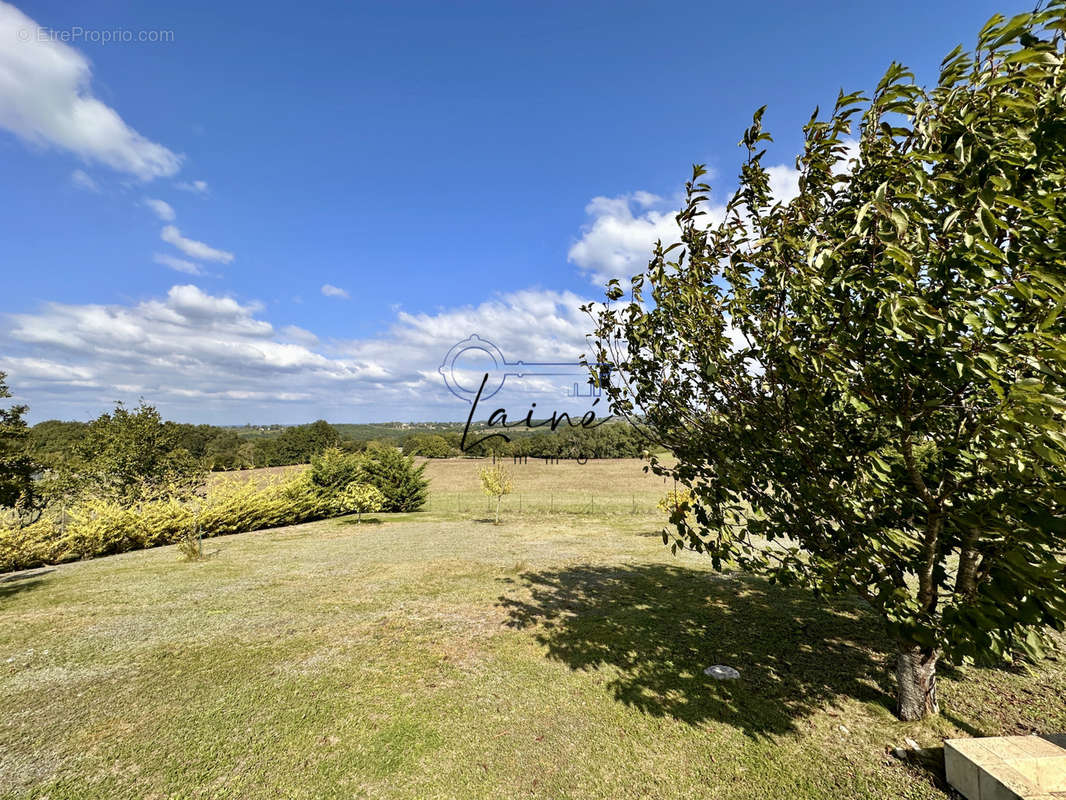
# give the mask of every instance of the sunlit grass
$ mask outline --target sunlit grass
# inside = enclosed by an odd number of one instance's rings
[[[899,724],[891,716],[889,654],[876,623],[854,600],[828,604],[751,579],[715,575],[698,556],[672,557],[657,537],[658,520],[644,514],[505,514],[498,528],[474,510],[461,513],[433,503],[429,512],[342,519],[204,541],[206,559],[181,563],[173,546],[78,563],[0,583],[0,796],[66,798],[168,797],[403,798],[596,798],[945,797],[932,774],[884,755],[908,736],[933,747],[944,735],[1066,729],[1066,675],[1059,660],[1030,671],[975,670],[946,674],[941,683],[945,715],[926,724]],[[457,462],[432,473],[435,491],[459,491],[468,468],[474,491],[477,462]],[[735,666],[743,677],[735,684],[715,683],[701,669],[716,662]],[[540,467],[563,481],[581,481],[585,466]],[[635,489],[623,484],[615,499]]]

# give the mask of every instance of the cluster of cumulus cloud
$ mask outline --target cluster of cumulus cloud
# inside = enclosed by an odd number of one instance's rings
[[[535,361],[575,360],[589,350],[585,335],[591,325],[579,306],[601,296],[603,283],[612,278],[626,278],[644,268],[655,240],[675,241],[679,235],[674,218],[679,200],[637,190],[624,196],[592,198],[586,209],[587,218],[569,248],[568,259],[590,284],[585,297],[572,292],[532,289],[493,296],[481,303],[422,315],[397,311],[393,322],[375,338],[321,341],[313,332],[291,326],[277,327],[266,318],[266,307],[188,284],[173,285],[166,295],[118,305],[48,303],[31,311],[8,314],[0,326],[1,368],[20,395],[35,402],[34,416],[87,417],[114,400],[142,396],[160,404],[170,416],[194,419],[233,418],[293,420],[322,416],[362,417],[352,406],[388,409],[393,418],[448,418],[463,410],[445,390],[437,367],[450,346],[475,332],[492,338],[508,358]],[[0,127],[37,148],[52,148],[77,155],[85,165],[110,169],[142,184],[166,179],[174,189],[205,196],[210,188],[204,180],[177,180],[184,157],[135,131],[117,112],[93,94],[91,64],[76,48],[39,34],[39,26],[16,7],[0,1]],[[156,196],[139,200],[158,219],[162,249],[151,257],[155,263],[190,276],[209,276],[206,265],[217,268],[234,262],[235,254],[186,235],[178,225],[174,206]],[[783,201],[797,194],[798,173],[789,166],[770,167],[772,190]],[[557,386],[531,379],[522,386],[521,400],[560,398]],[[97,180],[83,168],[71,173],[72,184],[86,191],[101,191]],[[324,283],[321,294],[339,301],[350,299],[346,289]],[[720,219],[722,207],[711,206],[708,220]]]
[[[476,305],[429,314],[398,313],[390,328],[375,338],[323,341],[310,331],[293,326],[276,327],[262,317],[263,305],[210,294],[192,284],[172,286],[166,296],[129,305],[49,304],[33,312],[8,315],[3,367],[21,394],[45,405],[35,414],[83,419],[115,399],[149,398],[173,416],[188,419],[235,419],[237,407],[251,420],[291,421],[319,416],[355,419],[374,409],[388,409],[392,418],[453,418],[464,415],[467,407],[446,391],[438,370],[448,349],[474,332],[487,333],[509,360],[555,361],[575,359],[585,351],[586,320],[579,308],[583,299],[573,293],[531,290],[501,295]],[[564,396],[552,384],[527,380],[521,388],[522,403],[538,397],[562,402]]]
[[[61,150],[78,156],[87,166],[100,165],[142,183],[177,176],[185,157],[137,132],[116,111],[93,94],[91,64],[79,50],[58,39],[15,6],[0,1],[0,126],[35,148]],[[153,261],[178,271],[196,275],[206,274],[202,262],[231,263],[235,255],[184,235],[174,223],[177,214],[169,202],[147,196],[143,203],[165,224],[160,231],[160,240],[181,254],[155,253]],[[81,167],[70,173],[73,186],[86,191],[100,192],[99,181]],[[173,189],[205,195],[210,189],[204,180],[174,181]]]

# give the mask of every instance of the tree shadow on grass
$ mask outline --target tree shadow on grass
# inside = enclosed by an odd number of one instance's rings
[[[518,591],[499,599],[511,628],[536,630],[535,639],[547,648],[549,657],[579,671],[605,669],[613,698],[653,716],[671,717],[693,725],[713,720],[733,725],[752,737],[796,730],[795,722],[844,697],[893,707],[888,660],[879,621],[856,601],[822,602],[803,590],[781,588],[752,577],[725,576],[669,565],[580,566],[560,571],[528,572],[518,576],[530,593]],[[703,674],[704,667],[719,663],[740,670],[740,681],[717,681]]]
[[[55,568],[42,568],[40,569],[23,571],[0,576],[0,599],[5,599],[18,593],[40,587],[47,583],[44,576],[55,571]]]
[[[347,526],[372,525],[380,525],[385,523],[382,519],[375,517],[364,517],[361,521],[351,516],[346,516],[341,518],[336,519],[337,524]]]

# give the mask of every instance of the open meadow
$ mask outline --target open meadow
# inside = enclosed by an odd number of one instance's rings
[[[206,561],[181,563],[173,545],[0,577],[0,797],[69,798],[583,798],[947,798],[935,768],[901,762],[885,752],[910,737],[933,749],[949,735],[991,735],[1066,728],[1066,673],[1060,656],[1033,668],[942,670],[942,715],[920,723],[897,723],[892,712],[891,650],[872,615],[856,600],[823,601],[741,575],[717,575],[695,554],[672,555],[660,540],[662,517],[653,507],[667,488],[633,461],[515,465],[516,492],[505,500],[502,525],[489,525],[485,498],[477,495],[477,460],[430,461],[431,498],[424,512],[337,519],[208,540]],[[713,663],[734,666],[743,676],[736,682],[716,682],[702,673]]]
[[[634,459],[592,459],[582,464],[574,460],[561,460],[553,463],[541,458],[530,457],[521,463],[508,456],[495,462],[512,473],[515,479],[514,493],[503,498],[503,509],[509,513],[546,512],[633,514],[656,514],[658,501],[671,489],[663,478],[641,471],[645,463]],[[444,513],[489,511],[493,503],[479,489],[478,470],[493,463],[491,458],[459,458],[435,459],[415,458],[416,463],[425,464],[425,475],[432,483],[426,510]],[[231,480],[252,481],[258,484],[279,480],[305,469],[306,464],[231,472],[212,473],[209,480],[216,482]]]

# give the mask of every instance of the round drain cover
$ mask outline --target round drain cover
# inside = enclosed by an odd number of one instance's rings
[[[714,665],[704,669],[704,674],[709,676],[717,680],[734,680],[740,678],[740,673],[735,669],[731,667],[723,665]]]

